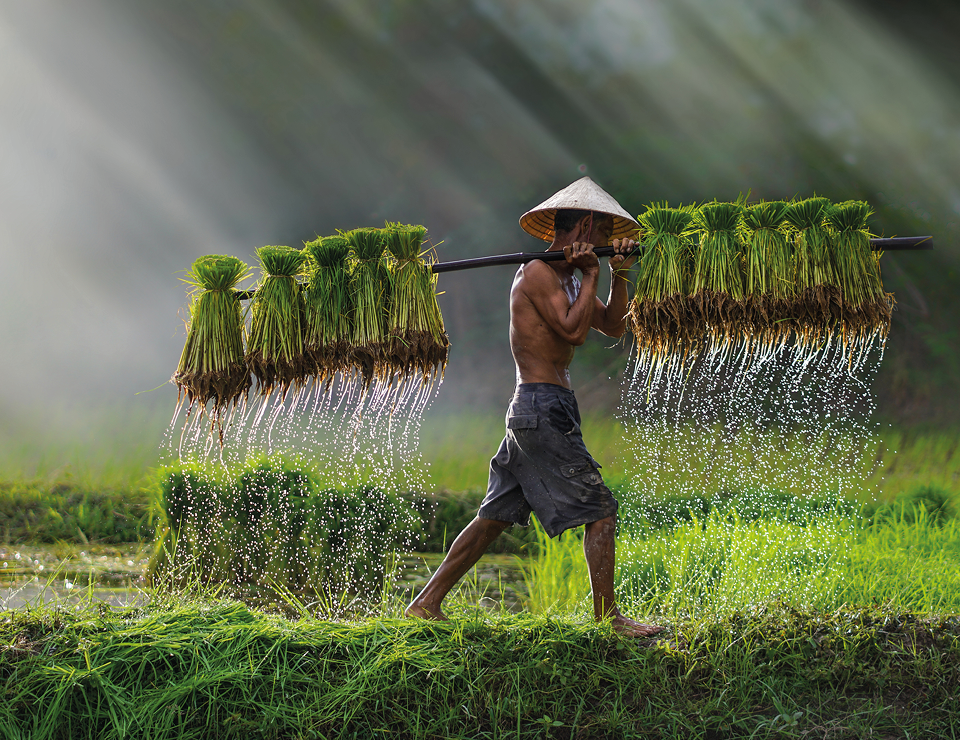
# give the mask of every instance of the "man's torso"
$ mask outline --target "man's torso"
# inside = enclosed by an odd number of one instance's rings
[[[538,260],[521,267],[516,274],[511,291],[510,304],[511,311],[510,334],[511,351],[517,366],[517,383],[553,383],[570,389],[569,367],[574,355],[575,347],[562,338],[551,328],[530,296],[530,281],[542,281],[550,289],[564,292],[568,305],[573,305],[580,291],[580,282],[572,272],[556,270],[547,263]]]

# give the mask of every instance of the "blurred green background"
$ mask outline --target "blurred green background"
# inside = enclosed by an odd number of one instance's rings
[[[254,263],[254,249],[265,244],[299,245],[317,235],[388,220],[425,224],[442,260],[545,247],[517,227],[520,214],[586,173],[635,214],[651,201],[688,201],[821,194],[835,200],[862,198],[875,206],[874,231],[883,235],[934,234],[936,251],[884,255],[884,280],[899,300],[887,352],[875,386],[880,417],[900,427],[952,426],[957,414],[960,364],[956,278],[960,216],[960,11],[955,4],[792,0],[556,0],[550,2],[503,0],[220,0],[198,3],[182,0],[35,0],[0,3],[0,317],[0,460],[7,470],[65,470],[96,458],[105,469],[154,459],[177,394],[169,384],[185,336],[186,298],[177,274],[203,253],[229,253]],[[440,300],[453,346],[447,376],[426,423],[441,431],[447,416],[497,419],[512,391],[514,371],[507,341],[507,299],[512,267],[442,275]],[[572,374],[586,412],[607,415],[615,408],[629,348],[595,336],[578,354]]]

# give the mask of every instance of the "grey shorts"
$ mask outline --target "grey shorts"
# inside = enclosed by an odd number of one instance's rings
[[[603,481],[599,471],[600,466],[587,451],[580,430],[580,415],[573,391],[558,385],[545,383],[519,384],[506,414],[506,435],[490,465],[488,489],[477,516],[528,526],[530,511],[535,512],[540,523],[551,537],[557,536],[567,529],[603,519],[617,513],[618,503]]]

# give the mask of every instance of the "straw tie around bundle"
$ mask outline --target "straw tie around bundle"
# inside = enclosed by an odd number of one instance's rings
[[[403,377],[416,373],[426,378],[435,373],[442,374],[447,360],[449,344],[436,296],[437,277],[423,258],[421,249],[426,233],[426,227],[387,222],[383,232],[384,240],[394,259],[391,269],[391,295],[389,325],[389,362],[394,371]]]
[[[343,234],[319,238],[305,245],[305,251],[309,257],[310,265],[309,281],[304,291],[305,321],[304,350],[317,377],[330,382],[336,373],[346,374],[350,368],[351,352],[353,300],[350,290],[350,245]]]
[[[218,417],[231,403],[235,404],[245,395],[251,383],[249,370],[244,363],[243,337],[244,331],[243,309],[234,288],[238,282],[249,275],[249,267],[236,257],[221,255],[207,255],[196,260],[183,280],[193,286],[187,337],[177,370],[172,379],[178,387],[180,399],[185,398],[191,407],[198,402],[203,407],[212,400],[214,414]]]
[[[265,396],[277,387],[284,395],[292,385],[302,384],[312,374],[303,350],[303,300],[297,278],[302,272],[305,256],[302,252],[287,246],[266,246],[257,250],[263,273],[262,280],[253,298],[251,306],[252,323],[246,358],[248,364],[258,379],[259,392]]]

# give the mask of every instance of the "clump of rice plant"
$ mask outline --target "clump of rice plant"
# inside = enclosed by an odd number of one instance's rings
[[[353,302],[350,290],[350,244],[342,234],[320,238],[306,244],[305,249],[310,264],[309,279],[303,293],[305,316],[304,351],[318,377],[330,380],[335,373],[346,373],[351,363],[350,342],[352,338],[351,315],[353,311]]]
[[[653,204],[638,218],[644,237],[644,247],[637,274],[635,296],[629,307],[628,322],[637,340],[639,350],[667,354],[681,347],[685,339],[700,332],[687,300],[691,279],[692,248],[691,243],[693,214],[689,208],[669,208],[664,204]]]
[[[264,275],[251,303],[252,323],[246,357],[247,363],[258,379],[259,391],[266,396],[277,386],[284,395],[291,385],[303,383],[310,374],[310,367],[303,350],[303,299],[297,277],[301,274],[306,256],[300,251],[287,246],[266,246],[256,250]]]
[[[401,375],[419,373],[425,378],[437,372],[442,373],[447,360],[449,344],[436,296],[437,277],[423,258],[421,251],[426,232],[426,227],[387,222],[383,233],[384,241],[394,260],[391,269],[391,295],[389,325],[390,364]]]
[[[795,231],[794,267],[794,279],[796,292],[795,307],[800,325],[815,333],[824,328],[831,328],[841,317],[841,295],[832,259],[831,235],[823,222],[831,202],[827,198],[814,197],[789,203],[784,216]]]
[[[390,345],[388,334],[390,314],[390,270],[384,257],[386,246],[379,228],[357,228],[345,234],[356,260],[350,282],[350,290],[354,300],[353,311],[352,361],[362,376],[365,385],[369,384],[375,376],[388,377],[392,371],[389,361]]]
[[[339,490],[324,487],[315,471],[279,457],[251,459],[238,471],[181,464],[160,471],[152,492],[158,519],[155,550],[148,567],[148,578],[155,583],[175,585],[184,579],[222,587],[224,594],[256,605],[276,600],[279,591],[301,597],[331,599],[345,591],[368,600],[377,596],[383,587],[392,553],[409,549],[423,523],[413,503],[397,493],[366,485]]]
[[[190,406],[198,402],[203,408],[210,401],[217,418],[231,403],[236,404],[246,393],[251,384],[249,368],[244,363],[244,314],[235,287],[237,283],[249,275],[249,267],[236,257],[221,255],[210,255],[197,258],[183,280],[193,286],[187,337],[177,370],[172,379],[178,387],[180,399],[185,399]]]
[[[886,330],[889,326],[893,303],[884,292],[880,275],[879,256],[870,249],[868,221],[873,212],[869,204],[861,201],[847,201],[827,209],[825,220],[833,233],[836,271],[843,298],[843,320],[845,328],[855,330],[880,328]]]
[[[788,322],[783,320],[789,316],[789,304],[793,301],[795,294],[791,245],[783,228],[787,203],[783,201],[763,201],[744,208],[742,214],[743,241],[745,245],[745,288],[751,319],[755,326],[764,331],[774,330],[778,333],[788,330]]]
[[[692,286],[692,304],[702,323],[713,330],[728,333],[742,328],[744,313],[744,295],[743,278],[740,266],[740,250],[737,238],[737,229],[741,208],[739,203],[714,202],[703,204],[696,212],[694,222],[701,232],[700,248],[696,255]]]

